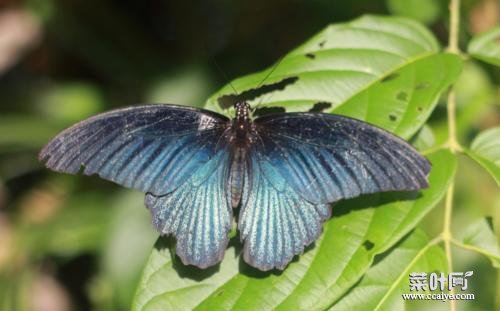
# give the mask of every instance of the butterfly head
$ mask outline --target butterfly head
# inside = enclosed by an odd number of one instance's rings
[[[254,127],[251,120],[250,113],[250,105],[246,102],[241,101],[234,104],[235,109],[235,117],[232,124],[233,139],[243,144],[247,143],[252,141],[253,131],[254,131]]]
[[[247,102],[241,101],[237,101],[234,106],[235,110],[235,118],[238,119],[250,119],[250,106]]]

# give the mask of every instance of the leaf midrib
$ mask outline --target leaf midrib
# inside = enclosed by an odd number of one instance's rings
[[[403,279],[404,277],[408,275],[409,271],[414,264],[433,246],[442,241],[441,236],[440,236],[430,241],[419,251],[402,272],[398,277],[392,284],[384,295],[375,307],[374,310],[380,310],[381,307],[390,296],[396,289],[399,284]]]

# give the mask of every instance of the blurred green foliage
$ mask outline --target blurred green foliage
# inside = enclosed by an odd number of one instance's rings
[[[405,1],[401,0],[311,1],[207,1],[199,3],[153,0],[143,1],[89,0],[26,0],[22,1],[3,1],[0,5],[0,37],[6,49],[16,53],[0,53],[6,60],[0,59],[0,310],[37,310],[32,307],[48,299],[50,310],[120,310],[129,309],[144,266],[157,236],[150,222],[141,194],[123,189],[94,177],[65,176],[45,171],[36,159],[39,148],[63,128],[100,111],[145,102],[164,102],[202,107],[206,98],[230,79],[263,69],[329,24],[349,20],[364,14],[396,14],[414,18],[426,24],[442,43],[446,46],[448,18],[446,1]],[[498,67],[470,58],[465,61],[464,69],[456,85],[458,103],[457,120],[459,141],[474,152],[489,128],[500,125],[499,88],[500,74]],[[455,231],[473,232],[459,242],[469,245],[490,239],[481,226],[465,230],[472,220],[489,215],[498,238],[500,224],[500,193],[494,179],[476,162],[467,157],[459,156],[453,222]],[[482,255],[457,248],[454,252],[455,270],[475,270],[474,282],[482,284],[474,302],[465,304],[462,310],[492,310],[500,307],[497,272]],[[464,52],[471,37],[495,27],[495,21],[488,23],[486,7],[490,0],[463,0],[460,43]],[[440,101],[426,125],[415,140],[415,144],[423,149],[442,144],[446,139],[448,129],[444,101]],[[438,205],[426,216],[421,227],[429,237],[441,231],[442,206]],[[483,37],[468,49],[481,60],[490,61],[492,53],[481,48],[493,43]],[[426,239],[419,231],[404,243],[418,242]],[[499,149],[495,149],[475,156],[487,159]],[[387,260],[398,257],[396,250]],[[220,74],[218,66],[226,73]]]

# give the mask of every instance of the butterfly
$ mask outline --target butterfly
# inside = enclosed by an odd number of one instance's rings
[[[146,193],[145,204],[151,213],[154,226],[163,235],[172,235],[177,239],[176,252],[184,264],[205,268],[221,261],[227,246],[234,215],[238,212],[237,226],[243,246],[242,256],[246,263],[261,270],[284,269],[291,260],[321,235],[323,223],[331,217],[331,203],[365,194],[388,191],[412,191],[427,187],[430,163],[405,141],[382,129],[355,119],[339,115],[320,113],[279,113],[253,118],[249,103],[236,102],[234,119],[207,110],[175,105],[145,105],[115,110],[97,115],[74,125],[57,135],[40,151],[39,158],[50,170],[74,174],[81,172],[86,175],[98,174],[102,178]]]

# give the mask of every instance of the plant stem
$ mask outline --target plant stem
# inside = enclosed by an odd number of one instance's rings
[[[460,0],[451,0],[449,5],[450,13],[449,38],[447,50],[452,53],[459,54],[460,52],[458,45],[459,24],[460,16]],[[448,143],[449,147],[453,153],[461,150],[460,146],[457,139],[456,130],[456,96],[453,88],[449,91],[447,102],[448,124]]]
[[[451,245],[453,238],[451,232],[451,223],[453,202],[454,188],[454,182],[452,181],[447,191],[445,202],[445,209],[444,222],[443,227],[442,236],[444,243],[448,266],[449,272],[453,272],[452,258],[451,249]],[[451,309],[454,310],[453,303],[451,303],[452,307]],[[453,294],[453,288],[452,291]],[[452,302],[452,300],[449,301]]]
[[[445,209],[442,235],[448,264],[449,274],[453,271],[451,247],[452,240],[451,227],[452,211],[453,207],[454,185],[454,181],[452,181],[448,189],[445,200]],[[447,103],[448,123],[448,145],[452,153],[455,153],[461,149],[457,139],[456,130],[456,97],[453,88],[449,91]],[[449,35],[448,52],[459,54],[458,40],[460,13],[460,0],[450,0],[450,20]],[[450,310],[455,311],[456,309],[456,305],[454,300],[450,300]],[[451,294],[455,293],[454,292],[453,288],[451,288]]]
[[[458,46],[459,21],[460,19],[460,0],[451,0],[449,6],[450,14],[449,37],[448,46],[448,50],[452,53],[460,54]]]
[[[456,97],[454,89],[451,89],[448,95],[447,103],[448,125],[448,146],[452,153],[455,153],[462,150],[457,138],[456,131]]]

